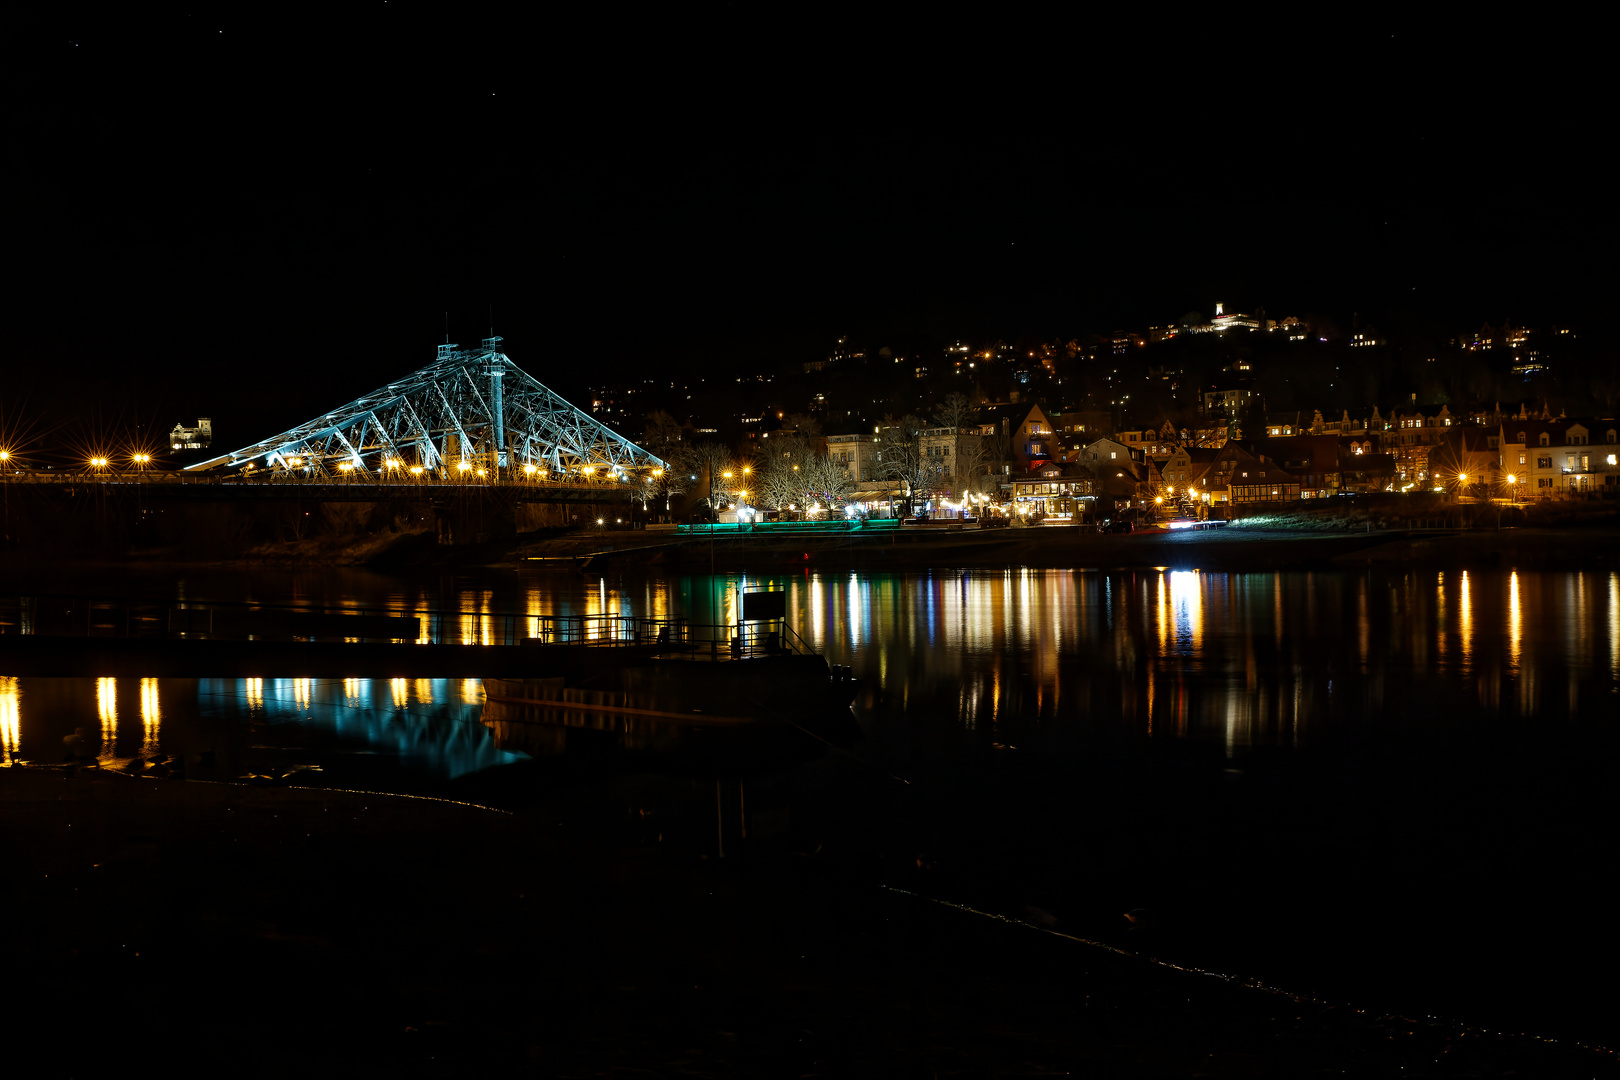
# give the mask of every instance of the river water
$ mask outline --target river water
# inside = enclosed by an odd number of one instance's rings
[[[1378,571],[1274,573],[1010,569],[898,574],[695,575],[480,572],[402,579],[355,571],[174,571],[30,583],[34,590],[446,613],[465,642],[489,641],[501,615],[623,614],[730,623],[739,587],[785,588],[791,621],[806,642],[863,680],[854,710],[863,735],[847,752],[905,790],[874,829],[910,868],[910,887],[1338,1001],[1451,1015],[1488,1025],[1617,1042],[1614,1022],[1585,988],[1620,960],[1608,882],[1620,722],[1620,573]],[[18,679],[0,674],[0,738],[6,758],[51,762],[75,727],[109,764],[136,754],[215,752],[227,776],[304,767],[304,783],[419,793],[525,757],[497,746],[481,719],[484,693],[477,680]]]

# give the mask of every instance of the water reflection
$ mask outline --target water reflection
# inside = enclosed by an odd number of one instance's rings
[[[1451,571],[1232,574],[1194,571],[1009,570],[902,574],[816,573],[801,568],[780,575],[594,578],[536,573],[490,582],[431,586],[389,583],[384,594],[333,598],[299,595],[313,603],[418,614],[437,639],[501,642],[538,634],[545,619],[562,615],[683,616],[698,624],[734,620],[739,589],[759,587],[786,589],[792,627],[833,663],[852,665],[874,693],[862,710],[1010,746],[1014,727],[1031,722],[1120,723],[1147,735],[1204,740],[1240,756],[1248,747],[1306,740],[1319,724],[1396,716],[1455,720],[1469,716],[1565,716],[1609,705],[1620,686],[1620,574]],[[484,692],[477,680],[232,680],[228,692],[239,715],[339,726],[335,716],[481,710]],[[191,708],[189,683],[108,678],[78,683],[80,698],[65,710],[89,731],[99,723],[101,757],[115,756],[122,712],[141,717],[140,747],[154,753]],[[17,683],[0,684],[0,726],[9,755],[28,742],[29,700]]]
[[[16,677],[4,676],[0,678],[0,750],[7,765],[15,763],[20,757],[20,690]]]
[[[1518,669],[1521,653],[1522,620],[1519,585],[1519,574],[1515,571],[1510,574],[1509,589],[1509,625],[1510,635],[1509,662],[1511,668]]]
[[[161,722],[162,718],[159,695],[159,680],[155,678],[142,678],[140,682],[140,710],[143,728],[142,754],[150,757],[159,754]]]
[[[1473,627],[1473,607],[1471,597],[1469,572],[1465,570],[1461,574],[1459,610],[1459,623],[1460,657],[1463,671],[1467,671],[1471,662],[1474,632]]]
[[[1620,573],[1611,573],[1609,579],[1609,622],[1608,626],[1610,646],[1610,666],[1611,674],[1616,681],[1620,683]]]
[[[100,721],[100,734],[101,740],[98,758],[105,764],[115,760],[118,719],[117,706],[117,680],[113,678],[98,678],[96,690],[97,708]]]
[[[263,743],[256,748],[321,761],[327,783],[355,782],[343,773],[360,769],[351,756],[383,757],[410,771],[444,780],[520,759],[522,755],[497,749],[487,729],[480,722],[483,700],[480,680],[416,679],[379,680],[352,678],[337,680],[305,679],[272,680],[270,690],[248,686],[256,680],[198,680],[196,695],[201,719],[250,720]]]
[[[785,588],[806,639],[836,663],[848,663],[883,692],[884,709],[929,724],[949,716],[964,730],[998,730],[1011,721],[1069,716],[1119,720],[1152,734],[1211,738],[1236,755],[1258,744],[1293,744],[1328,719],[1409,714],[1454,718],[1471,709],[1497,713],[1505,697],[1516,714],[1575,713],[1594,689],[1614,692],[1620,646],[1607,650],[1608,671],[1595,670],[1594,636],[1617,637],[1613,625],[1620,620],[1620,575],[1608,574],[1606,605],[1592,604],[1596,582],[1581,574],[1449,572],[1228,574],[1191,571],[1043,571],[1022,569],[988,573],[805,576],[753,582]],[[728,611],[730,582],[695,579],[681,590],[698,601],[710,590],[715,614]],[[1554,704],[1543,691],[1550,680],[1561,689]]]

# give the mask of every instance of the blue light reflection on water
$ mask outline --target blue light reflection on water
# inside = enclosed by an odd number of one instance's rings
[[[364,753],[389,757],[408,770],[448,780],[479,770],[524,759],[527,755],[496,749],[491,734],[481,722],[483,691],[477,680],[443,679],[277,679],[202,679],[197,684],[198,713],[203,720],[246,721],[261,729],[267,741],[293,746],[327,759],[334,755]]]

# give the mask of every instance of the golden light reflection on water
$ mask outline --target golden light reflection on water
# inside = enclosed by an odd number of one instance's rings
[[[344,705],[351,709],[360,707],[365,697],[369,696],[369,681],[351,677],[343,680]]]
[[[293,701],[298,708],[306,710],[310,708],[312,699],[312,680],[308,678],[296,678],[292,680]]]
[[[1284,590],[1280,574],[1272,574],[1273,610],[1272,616],[1274,639],[1277,644],[1281,645],[1285,631],[1286,622],[1284,617],[1283,606]]]
[[[1467,670],[1472,656],[1474,628],[1473,623],[1473,606],[1471,594],[1471,584],[1468,571],[1464,570],[1461,574],[1461,583],[1459,605],[1459,629],[1460,647],[1463,669]]]
[[[1156,583],[1157,604],[1157,619],[1159,643],[1161,652],[1168,649],[1173,618],[1172,620],[1166,580],[1161,572]],[[1151,717],[1151,690],[1152,682],[1150,678],[1149,716]]]
[[[263,678],[247,678],[243,682],[243,695],[250,708],[262,709],[264,705]]]
[[[1201,645],[1204,621],[1202,575],[1195,571],[1172,571],[1170,575],[1170,600],[1175,626],[1175,635],[1178,646],[1184,651],[1197,652]]]
[[[393,703],[398,708],[406,708],[409,702],[408,681],[403,678],[390,679],[390,685]]]
[[[1448,631],[1446,619],[1445,572],[1440,572],[1437,579],[1436,596],[1436,645],[1437,659],[1444,665],[1447,653],[1447,645]]]
[[[1519,574],[1515,571],[1510,574],[1509,589],[1509,666],[1515,669],[1519,667],[1521,659],[1522,631],[1522,613],[1520,599]]]
[[[1587,573],[1578,573],[1570,576],[1566,583],[1566,616],[1564,622],[1564,634],[1565,648],[1578,664],[1585,664],[1591,660],[1591,636],[1585,630],[1591,617]]]
[[[428,679],[416,679],[414,688],[417,701],[421,704],[431,705],[434,700],[432,681]]]
[[[1611,573],[1609,581],[1609,609],[1608,618],[1611,655],[1610,659],[1611,673],[1616,680],[1620,680],[1620,573]]]
[[[462,679],[461,684],[461,699],[463,703],[476,705],[484,702],[484,687],[481,679]]]
[[[158,754],[162,715],[159,697],[159,680],[155,678],[142,678],[140,685],[140,708],[143,727],[143,738],[142,753],[149,755]]]
[[[17,761],[20,751],[20,691],[17,678],[9,676],[0,676],[0,750],[8,764]]]
[[[1567,679],[1564,664],[1580,651],[1559,647],[1569,622],[1584,629],[1594,661],[1620,666],[1620,649],[1589,644],[1620,618],[1620,575],[1611,575],[1603,602],[1592,603],[1593,589],[1563,574],[1487,574],[1492,589],[1482,607],[1479,571],[1231,574],[1190,571],[1020,571],[842,575],[784,581],[808,641],[836,663],[852,663],[892,710],[946,717],[981,731],[1027,718],[1066,715],[1119,716],[1155,733],[1216,733],[1237,753],[1259,741],[1297,743],[1318,719],[1333,715],[1394,716],[1424,679],[1471,679],[1437,692],[1465,696],[1470,708],[1544,710],[1546,675],[1556,666],[1559,711],[1590,701],[1580,663]]]
[[[99,757],[108,761],[114,756],[116,743],[118,718],[117,709],[117,678],[104,677],[97,679],[97,706],[100,723],[101,743]]]
[[[1364,666],[1369,662],[1371,625],[1368,601],[1368,580],[1363,576],[1358,583],[1357,606],[1357,636],[1359,662]]]

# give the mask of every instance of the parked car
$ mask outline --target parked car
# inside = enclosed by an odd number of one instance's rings
[[[1128,534],[1134,531],[1134,524],[1129,520],[1121,518],[1106,520],[1100,525],[1100,532],[1107,534]]]

